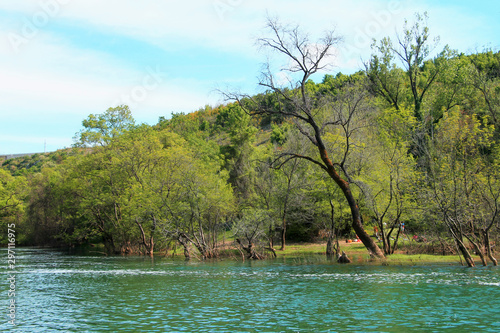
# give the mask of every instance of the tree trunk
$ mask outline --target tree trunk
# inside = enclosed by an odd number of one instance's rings
[[[273,257],[276,258],[277,258],[277,255],[275,249],[271,247],[268,247],[264,249],[267,250],[273,253]]]
[[[483,233],[486,251],[489,258],[492,262],[494,266],[498,266],[498,262],[496,258],[493,255],[490,242],[488,230],[483,230]]]
[[[347,201],[351,211],[352,219],[352,226],[356,234],[361,241],[370,253],[371,254],[381,259],[385,259],[385,255],[375,242],[363,228],[359,207],[352,193],[348,182],[342,179],[338,173],[337,173],[333,164],[329,158],[325,147],[319,147],[321,159],[325,164],[326,170],[330,176],[341,189]],[[322,142],[321,140],[319,128],[315,125],[316,138],[317,142]]]
[[[330,200],[331,214],[331,219],[330,232],[328,233],[328,237],[326,250],[326,254],[328,258],[338,257],[339,250],[338,235],[338,234],[335,229],[334,209],[334,205],[332,200]],[[334,242],[335,240],[335,244],[334,246]]]
[[[154,243],[154,239],[152,234],[148,242],[146,239],[145,231],[144,230],[141,223],[139,222],[137,218],[136,217],[136,221],[135,221],[139,228],[141,232],[141,235],[142,243],[144,246],[146,250],[146,255],[153,257]]]
[[[384,259],[385,255],[384,254],[375,242],[368,234],[364,229],[361,220],[361,216],[359,208],[349,188],[346,195],[351,211],[353,221],[352,222],[352,226],[358,237],[370,253],[379,258]]]
[[[380,233],[382,241],[382,245],[385,256],[386,255],[390,253],[390,244],[388,241],[389,236],[388,236],[384,227],[383,219],[382,221],[381,219],[378,223],[380,229]]]
[[[269,228],[269,247],[274,249],[274,232],[273,225],[274,224],[270,223]]]
[[[251,259],[259,260],[263,259],[263,256],[262,256],[255,251],[253,243],[249,241],[248,246],[245,247],[242,243],[240,239],[236,239],[236,241],[247,254],[249,256],[246,258]]]
[[[395,251],[398,245],[398,242],[401,229],[399,228],[397,233],[396,236],[396,237],[392,246],[391,253],[389,254],[394,254]]]
[[[121,252],[117,250],[116,249],[112,235],[107,233],[103,233],[102,237],[104,246],[107,254],[117,254]]]
[[[280,250],[283,251],[285,250],[286,232],[286,221],[284,218],[283,220],[281,234],[281,246]]]
[[[341,255],[339,255],[337,262],[343,264],[347,263],[351,263],[352,262],[351,259],[349,259],[344,251],[343,250]]]
[[[470,239],[471,238],[468,238],[469,242],[473,245],[476,252],[479,256],[481,260],[483,266],[487,266],[487,262],[483,252],[480,248],[478,244]]]
[[[151,236],[149,244],[149,253],[150,257],[154,257],[154,240],[153,236]]]
[[[456,243],[459,250],[462,254],[465,260],[468,267],[475,267],[475,265],[474,261],[469,252],[462,241],[459,239],[455,238]]]
[[[326,251],[326,256],[330,258],[334,256],[333,242],[332,239],[333,237],[330,235],[328,238],[327,242]]]
[[[187,240],[183,239],[182,235],[179,235],[177,238],[178,242],[183,246],[184,251],[184,255],[186,260],[190,260],[191,259],[191,255],[189,249],[189,244]]]

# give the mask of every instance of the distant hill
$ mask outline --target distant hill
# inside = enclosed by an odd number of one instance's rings
[[[32,153],[14,154],[8,154],[0,155],[0,160],[6,160],[16,158],[31,156],[37,154],[44,154],[40,152],[38,153]]]
[[[30,173],[39,172],[44,165],[54,165],[59,164],[69,156],[76,154],[83,153],[84,149],[70,149],[63,149],[52,152],[41,153],[9,154],[0,155],[0,167],[8,171],[15,176]]]

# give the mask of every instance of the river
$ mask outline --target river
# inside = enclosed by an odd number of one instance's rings
[[[384,266],[354,263],[342,266],[319,257],[290,258],[258,262],[244,261],[187,262],[165,258],[80,256],[45,249],[17,249],[15,277],[15,327],[8,323],[9,305],[9,282],[4,279],[0,309],[3,313],[0,330],[13,332],[351,332],[500,332],[500,270],[495,267],[464,268],[458,265],[400,266]],[[7,268],[7,250],[1,248],[2,274],[8,277],[10,272]]]

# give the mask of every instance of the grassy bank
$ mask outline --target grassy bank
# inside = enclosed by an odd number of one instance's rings
[[[396,251],[396,253],[388,256],[385,260],[375,260],[371,258],[366,249],[362,243],[350,243],[340,242],[340,251],[345,251],[354,264],[393,265],[415,265],[438,264],[451,264],[460,265],[461,261],[459,255],[415,254],[407,254],[405,250]],[[315,257],[318,260],[326,256],[326,243],[289,243],[283,251],[279,250],[279,246],[276,246],[276,254],[278,259],[297,259],[301,261]],[[239,261],[244,260],[245,254],[241,252],[231,243],[227,242],[220,254],[221,259],[237,260]],[[70,253],[77,254],[106,255],[104,246],[98,244],[84,246],[77,248],[73,248]],[[164,251],[155,252],[155,256],[162,257],[183,259],[183,249],[179,247],[178,248],[169,250],[167,255]],[[478,256],[474,257],[477,265],[482,265]],[[196,251],[192,251],[194,260],[201,260],[196,256]],[[271,252],[266,252],[268,258],[272,258]]]
[[[362,243],[350,243],[340,242],[340,251],[345,251],[348,257],[352,259],[353,263],[360,263],[390,265],[414,265],[437,264],[460,264],[460,257],[456,255],[419,254],[407,254],[401,251],[388,256],[385,261],[373,260]],[[284,251],[276,251],[278,257],[304,257],[314,255],[325,255],[326,249],[326,243],[305,243],[303,244],[293,244],[287,245]],[[477,265],[481,265],[479,257],[474,257]]]

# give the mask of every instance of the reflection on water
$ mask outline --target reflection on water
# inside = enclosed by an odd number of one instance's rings
[[[413,331],[436,332],[500,332],[500,271],[494,267],[470,269],[456,266],[397,267],[393,266],[341,265],[321,260],[280,260],[261,262],[197,262],[189,263],[162,258],[124,257],[105,257],[73,256],[46,250],[24,249],[17,253],[17,310],[18,326],[13,332],[274,332],[409,332]],[[1,250],[0,260],[6,263],[6,251]],[[0,327],[6,331],[10,328],[4,320]],[[5,301],[0,309],[8,308]]]

